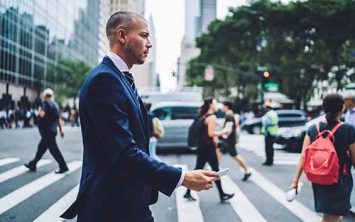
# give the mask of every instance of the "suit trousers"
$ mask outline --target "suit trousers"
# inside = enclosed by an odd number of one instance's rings
[[[38,145],[38,146],[35,158],[29,163],[32,165],[36,165],[37,163],[42,157],[48,148],[51,154],[55,159],[58,162],[60,170],[61,169],[67,169],[67,166],[63,157],[60,151],[56,142],[56,134],[50,133],[52,134],[45,134],[41,135],[41,139]]]

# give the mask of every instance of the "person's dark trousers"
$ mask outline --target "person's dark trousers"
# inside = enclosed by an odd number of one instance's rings
[[[206,163],[207,161],[211,167],[213,171],[217,172],[219,171],[219,167],[218,162],[217,155],[214,147],[206,147],[202,148],[198,148],[197,155],[197,160],[195,170],[199,169],[203,169]],[[224,195],[224,192],[221,185],[221,181],[220,180],[216,180],[215,183],[218,190],[220,196]],[[191,190],[188,189],[186,193],[190,194]],[[212,152],[207,150],[211,149],[213,151]]]
[[[56,135],[54,134],[48,134],[46,135],[42,135],[42,137],[38,145],[37,152],[35,158],[30,163],[31,166],[36,166],[37,162],[40,160],[47,149],[48,147],[49,149],[49,150],[52,155],[58,163],[61,170],[67,170],[68,168],[62,155],[60,151],[56,142]]]
[[[269,164],[273,164],[274,150],[273,145],[275,140],[275,136],[269,135],[271,134],[266,134],[265,139],[265,147],[266,159],[266,163]]]

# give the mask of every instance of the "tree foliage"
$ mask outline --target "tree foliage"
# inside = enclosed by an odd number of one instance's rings
[[[259,80],[258,66],[266,66],[271,72],[273,81],[281,83],[281,91],[299,103],[308,101],[312,94],[316,80],[327,80],[331,82],[335,82],[338,89],[342,88],[348,79],[350,74],[354,73],[355,58],[353,54],[354,49],[355,31],[355,1],[351,0],[313,0],[284,4],[267,0],[250,1],[250,5],[231,9],[229,15],[223,20],[217,20],[211,23],[206,33],[196,39],[197,47],[201,49],[201,54],[190,62],[187,72],[188,84],[206,85],[203,78],[203,69],[202,64],[211,64],[215,67],[221,66],[229,68],[215,68],[215,79],[212,86],[218,88],[236,86],[241,95],[248,97],[256,96],[256,85]],[[251,86],[255,90],[248,93]]]
[[[49,79],[53,86],[59,101],[63,101],[63,99],[72,98],[76,99],[78,96],[80,88],[86,76],[91,69],[89,65],[84,62],[80,61],[60,60],[56,63],[57,64],[50,66]]]

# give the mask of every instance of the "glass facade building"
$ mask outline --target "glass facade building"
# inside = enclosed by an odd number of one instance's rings
[[[105,32],[105,24],[109,16],[109,0],[77,0],[73,1],[63,0],[0,0],[0,109],[8,109],[13,107],[17,103],[20,105],[24,103],[33,104],[45,87],[51,87],[54,83],[49,80],[48,75],[51,70],[49,67],[56,64],[60,59],[82,61],[94,67],[104,55],[108,47]]]

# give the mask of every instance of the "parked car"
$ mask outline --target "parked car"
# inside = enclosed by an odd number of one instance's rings
[[[307,118],[305,112],[301,110],[283,109],[279,109],[281,110],[276,110],[277,113],[279,118],[279,125],[280,127],[287,126],[298,126],[303,125],[307,122]],[[262,123],[261,122],[261,118],[255,118],[244,121],[241,125],[241,129],[246,131],[251,134],[260,134],[261,132]]]
[[[161,120],[164,127],[164,137],[158,140],[157,150],[170,149],[177,149],[175,148],[184,149],[188,149],[187,142],[188,129],[194,120],[194,119],[198,117],[198,109],[201,107],[202,103],[196,102],[182,102],[173,101],[169,102],[163,102],[157,103],[151,107],[151,112],[157,117]]]
[[[188,130],[192,123],[193,123],[194,119],[198,118],[198,111],[202,104],[203,103],[197,102],[168,101],[170,102],[161,102],[157,103],[151,107],[151,111],[162,123],[164,127],[164,137],[158,140],[157,147],[157,151],[166,150],[190,150],[187,144]],[[218,112],[217,118],[217,122],[222,126],[224,119],[223,112]],[[223,105],[219,104],[219,108]]]
[[[304,125],[302,126],[287,127],[283,127],[279,128],[278,135],[275,140],[275,143],[279,145],[284,149],[291,152],[299,152],[299,154],[302,150],[303,141],[306,133],[308,129],[311,125],[316,124],[322,121],[324,122],[325,120],[325,115],[321,115],[311,120]]]

